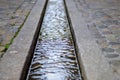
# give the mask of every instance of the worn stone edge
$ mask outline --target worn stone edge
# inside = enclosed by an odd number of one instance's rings
[[[23,26],[23,27],[18,35],[15,39],[13,43],[8,50],[0,60],[0,80],[19,80],[21,79],[21,75],[24,67],[25,67],[24,65],[29,55],[29,52],[33,43],[35,36],[36,31],[37,31],[40,19],[43,17],[42,13],[47,2],[47,0],[38,0],[33,8],[30,13],[30,14],[27,19]]]
[[[99,47],[96,43],[95,40],[91,34],[87,27],[87,24],[85,23],[85,19],[83,18],[81,13],[75,3],[74,0],[65,0],[65,3],[67,7],[65,8],[67,8],[67,12],[69,16],[68,16],[70,23],[70,24],[72,27],[72,32],[74,35],[75,39],[75,43],[77,47],[77,53],[80,66],[82,74],[83,79],[86,80],[120,80],[120,77],[115,73],[114,72],[105,58],[102,54],[102,53]]]

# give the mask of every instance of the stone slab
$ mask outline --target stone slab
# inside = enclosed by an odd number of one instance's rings
[[[74,35],[76,39],[76,44],[78,48],[78,55],[79,61],[82,66],[81,67],[84,80],[120,80],[120,77],[112,70],[105,57],[103,56],[101,51],[99,47],[95,41],[95,38],[93,37],[88,29],[87,24],[86,26],[85,20],[81,13],[80,9],[79,9],[80,7],[76,5],[75,1],[78,3],[80,1],[78,0],[65,0],[68,11],[71,23],[73,29]]]
[[[22,71],[24,67],[25,61],[26,63],[26,58],[28,57],[30,49],[31,49],[31,46],[33,42],[35,34],[38,28],[38,25],[41,18],[42,20],[43,14],[42,16],[43,12],[42,14],[43,11],[47,0],[38,0],[31,12],[24,25],[19,34],[16,38],[13,43],[3,57],[1,58],[0,63],[0,80],[20,80],[20,79],[22,72]]]
[[[0,57],[3,55],[4,55],[4,54],[8,48],[8,47],[11,43],[14,38],[17,34],[26,20],[26,19],[29,14],[29,13],[35,4],[36,4],[37,0],[28,0],[30,1],[24,0],[0,0],[0,54],[1,52]]]

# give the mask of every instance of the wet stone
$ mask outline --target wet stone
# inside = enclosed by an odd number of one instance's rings
[[[68,58],[72,60],[76,60],[76,57],[72,55],[67,55],[66,58]]]
[[[38,41],[37,42],[33,57],[33,59],[31,63],[31,65],[29,69],[29,73],[26,80],[81,80],[81,77],[79,67],[76,56],[75,57],[75,53],[76,55],[74,45],[72,37],[69,26],[67,19],[66,12],[65,14],[64,4],[63,0],[49,0],[48,3],[45,15],[41,28]]]
[[[33,63],[32,65],[32,69],[33,68],[37,66],[41,66],[41,64],[39,63]]]

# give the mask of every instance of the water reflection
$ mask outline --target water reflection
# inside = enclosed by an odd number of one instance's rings
[[[49,0],[47,8],[43,22],[40,33],[37,43],[36,48],[35,50],[33,59],[31,64],[29,73],[27,79],[28,80],[81,80],[81,75],[80,77],[79,69],[76,58],[75,53],[74,45],[73,42],[70,31],[67,19],[65,12],[65,10],[63,4],[63,0]]]

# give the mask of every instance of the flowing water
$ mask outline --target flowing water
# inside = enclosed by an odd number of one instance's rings
[[[81,80],[81,77],[79,68],[76,56],[74,45],[72,37],[69,26],[65,10],[64,5],[64,4],[63,0],[49,0],[47,6],[46,12],[43,21],[39,35],[39,36],[34,53],[33,59],[32,60],[31,65],[29,69],[28,75],[26,80]]]

